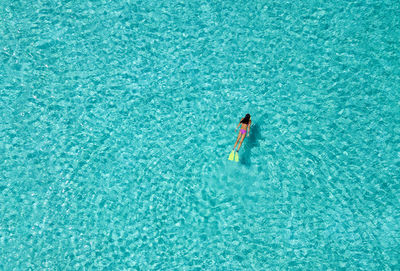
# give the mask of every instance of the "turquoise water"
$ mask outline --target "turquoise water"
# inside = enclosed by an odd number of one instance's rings
[[[362,1],[221,1],[17,1],[5,0],[0,3],[0,138],[0,270],[7,270],[386,270],[400,270],[400,1]],[[253,127],[241,150],[239,164],[227,159],[236,138],[234,128],[246,112],[252,114]]]

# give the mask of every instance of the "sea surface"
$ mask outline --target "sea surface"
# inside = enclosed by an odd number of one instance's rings
[[[69,1],[49,0],[27,1],[1,0],[0,6],[0,270],[400,270],[400,0],[339,0],[335,1],[271,0],[178,0]],[[252,114],[252,128],[242,147],[238,164],[227,159],[236,139],[235,127],[246,113]]]

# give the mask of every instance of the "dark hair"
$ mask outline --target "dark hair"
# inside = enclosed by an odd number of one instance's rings
[[[239,122],[241,123],[248,124],[251,116],[249,115],[251,114],[246,114],[246,116]]]

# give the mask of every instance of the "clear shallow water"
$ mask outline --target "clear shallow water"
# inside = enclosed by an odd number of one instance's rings
[[[394,270],[400,268],[400,186],[399,182],[400,150],[400,3],[396,1],[338,1],[327,3],[312,1],[216,1],[181,1],[71,2],[44,1],[37,3],[3,1],[0,7],[0,59],[2,67],[0,75],[0,214],[0,269],[46,269],[231,270]],[[254,126],[242,149],[239,163],[230,163],[227,158],[236,137],[234,127],[245,113],[252,113]]]

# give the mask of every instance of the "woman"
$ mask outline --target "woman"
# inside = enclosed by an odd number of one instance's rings
[[[235,159],[235,161],[238,161],[238,153],[237,153],[241,147],[241,146],[247,132],[247,136],[249,136],[250,129],[251,123],[251,118],[250,114],[245,114],[247,115],[243,118],[241,120],[235,130],[235,132],[240,125],[241,125],[239,133],[233,149],[229,157],[229,160],[231,160]],[[238,143],[239,142],[239,145],[235,156],[234,151]]]

